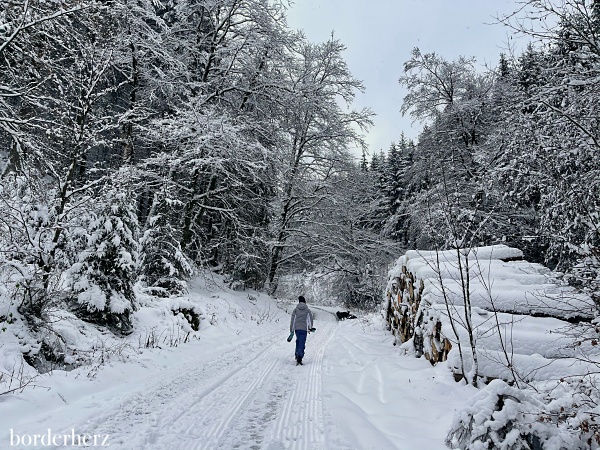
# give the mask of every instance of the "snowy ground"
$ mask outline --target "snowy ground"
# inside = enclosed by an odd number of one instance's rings
[[[378,317],[337,322],[330,308],[315,308],[317,332],[309,336],[304,366],[297,367],[293,359],[293,343],[287,343],[290,305],[280,304],[256,293],[250,300],[247,293],[209,291],[197,285],[190,296],[191,301],[200,305],[207,318],[202,324],[199,339],[176,347],[132,352],[127,362],[113,360],[98,369],[93,378],[88,377],[89,367],[67,372],[56,371],[39,379],[35,389],[29,388],[19,395],[0,395],[0,448],[70,448],[72,435],[95,435],[98,448],[104,439],[114,449],[399,449],[445,449],[443,442],[454,414],[476,390],[454,383],[445,364],[433,368],[426,360],[400,354]],[[32,445],[16,445],[17,438],[30,440]],[[57,445],[47,445],[49,432]]]

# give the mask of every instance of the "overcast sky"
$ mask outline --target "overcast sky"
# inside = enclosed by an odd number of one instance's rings
[[[346,46],[345,58],[353,75],[364,82],[367,92],[356,97],[355,108],[371,107],[377,115],[374,120],[375,124],[367,136],[370,152],[388,149],[391,141],[397,141],[402,130],[408,138],[416,139],[421,128],[419,123],[412,124],[409,116],[403,117],[399,111],[405,91],[397,79],[402,75],[403,63],[409,58],[412,48],[419,47],[423,53],[435,52],[448,60],[454,59],[460,55],[477,57],[478,64],[496,66],[500,52],[506,52],[507,42],[516,43],[517,48],[524,47],[523,40],[515,37],[509,40],[510,30],[500,24],[493,24],[495,16],[511,13],[518,7],[518,0],[297,0],[288,11],[288,24],[293,29],[303,29],[307,37],[314,42],[320,42],[328,39],[332,31]]]

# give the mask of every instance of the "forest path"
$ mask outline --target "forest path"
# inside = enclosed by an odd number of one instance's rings
[[[331,308],[310,306],[316,316],[316,333],[309,334],[303,366],[296,366],[294,359],[294,342],[286,342],[290,305],[285,308],[251,308],[248,301],[237,303],[248,307],[244,312],[227,298],[215,297],[215,304],[220,310],[206,306],[206,314],[214,322],[204,327],[200,338],[184,345],[136,351],[128,362],[113,358],[99,368],[84,367],[71,372],[58,371],[42,379],[41,389],[28,389],[22,395],[0,397],[0,444],[0,448],[61,449],[87,446],[61,442],[61,436],[100,436],[114,449],[131,450],[253,449],[260,450],[320,449],[325,450],[442,450],[455,412],[474,394],[473,389],[455,383],[450,371],[442,365],[433,367],[425,359],[399,355],[381,319],[376,316],[337,322]],[[13,445],[13,432],[20,436],[56,436],[60,440],[54,445]],[[100,444],[86,448],[101,448]]]
[[[319,322],[319,331],[308,336],[304,366],[296,366],[294,359],[294,341],[288,343],[278,330],[231,348],[210,360],[188,361],[176,371],[166,371],[160,380],[153,380],[140,389],[127,393],[116,402],[98,405],[99,411],[82,423],[74,423],[64,434],[74,428],[79,434],[110,435],[110,448],[138,449],[328,449],[323,414],[323,396],[322,391],[323,357],[328,344],[337,331],[337,322]]]

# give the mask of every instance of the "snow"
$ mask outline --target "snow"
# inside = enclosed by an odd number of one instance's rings
[[[68,372],[57,370],[36,377],[34,386],[27,387],[21,393],[0,396],[0,448],[10,448],[11,430],[14,435],[74,434],[107,435],[111,449],[255,448],[260,449],[442,449],[453,415],[476,390],[471,387],[455,383],[446,365],[433,367],[423,359],[416,359],[393,346],[393,338],[384,328],[381,316],[363,316],[359,320],[335,321],[335,307],[321,307],[308,303],[315,313],[317,331],[308,336],[305,366],[296,367],[293,358],[293,343],[287,343],[289,313],[296,303],[285,300],[276,300],[257,292],[237,292],[196,280],[186,297],[163,299],[160,309],[151,296],[141,298],[143,306],[134,313],[135,333],[120,340],[81,324],[73,318],[64,322],[61,333],[69,342],[104,354],[104,362],[95,359],[88,364]],[[204,315],[199,331],[172,347],[168,345],[176,329],[183,333],[184,328],[169,311],[191,307]],[[18,338],[10,331],[0,336],[4,352],[9,343],[18,344]],[[159,345],[147,349],[143,344],[154,337]],[[103,339],[104,348],[98,346],[98,338]]]
[[[492,246],[473,247],[467,251],[461,250],[461,255],[467,256],[471,259],[476,259],[481,261],[494,259],[501,260],[518,259],[523,258],[523,253],[521,250],[503,245],[492,245]],[[436,251],[409,250],[405,255],[405,259],[422,258],[428,261],[434,260],[436,257]],[[456,261],[458,257],[455,251],[451,250],[438,252],[441,260],[450,261]]]
[[[417,359],[412,355],[398,355],[398,351],[393,351],[391,335],[383,330],[379,319],[372,319],[367,325],[358,321],[347,321],[341,322],[331,344],[333,352],[327,362],[326,371],[330,373],[325,382],[325,391],[330,398],[330,425],[335,429],[330,448],[385,449],[444,449],[444,440],[451,424],[454,411],[462,406],[465,399],[473,395],[476,389],[455,383],[445,364],[434,367],[423,358]]]
[[[593,448],[590,441],[573,432],[581,425],[582,420],[590,420],[590,415],[569,414],[567,411],[577,405],[572,404],[583,399],[579,396],[574,398],[571,391],[561,397],[562,388],[556,389],[558,398],[548,405],[542,400],[542,396],[534,391],[514,388],[501,380],[494,380],[470,399],[467,405],[454,419],[452,429],[457,431],[448,436],[448,442],[452,448],[475,450],[491,448],[503,450],[530,448],[534,440],[532,436],[537,436],[538,447],[546,450],[589,449]]]
[[[120,314],[125,312],[125,310],[129,308],[131,304],[123,295],[117,292],[113,291],[110,297],[109,306],[110,304],[110,312]]]
[[[467,260],[463,257],[468,254],[469,284],[468,290],[473,310],[471,318],[477,343],[479,370],[482,375],[495,378],[512,379],[511,372],[506,368],[508,364],[503,345],[513,367],[527,381],[552,379],[596,372],[596,364],[580,361],[582,348],[573,346],[573,340],[564,335],[573,327],[563,319],[574,317],[593,318],[596,307],[591,299],[560,282],[557,274],[540,265],[513,259],[522,257],[522,251],[501,245],[470,249],[469,251],[460,250],[460,262],[456,250],[435,252],[431,251],[409,251],[399,259],[389,275],[388,289],[391,293],[394,280],[402,275],[402,266],[415,276],[414,286],[424,285],[420,309],[423,313],[425,327],[431,327],[439,320],[442,324],[441,334],[454,345],[448,357],[451,367],[460,368],[457,339],[452,328],[448,311],[458,324],[465,324],[461,275],[467,276]],[[457,325],[456,330],[463,348],[470,348],[467,327]],[[472,360],[466,355],[466,371],[470,370]],[[530,314],[542,315],[551,317],[534,317]],[[594,353],[587,347],[587,355]]]
[[[572,405],[588,395],[579,382],[569,382],[595,366],[583,359],[559,331],[567,322],[555,317],[539,317],[501,312],[496,316],[481,307],[474,307],[473,324],[479,330],[478,355],[480,372],[510,380],[512,375],[505,365],[497,333],[507,337],[513,366],[522,376],[520,382],[535,383],[539,391],[519,389],[499,379],[479,389],[453,379],[452,368],[458,366],[456,347],[450,353],[447,361],[433,366],[424,358],[416,358],[409,345],[394,346],[395,338],[386,329],[383,317],[377,314],[360,315],[359,319],[337,322],[335,312],[341,307],[309,304],[315,314],[317,332],[309,334],[303,367],[293,361],[294,343],[285,342],[296,294],[278,300],[258,292],[229,290],[221,278],[193,280],[186,296],[159,299],[145,294],[139,285],[136,289],[138,308],[133,314],[134,333],[118,338],[107,330],[90,325],[63,311],[55,317],[54,328],[64,345],[65,362],[77,367],[70,371],[55,370],[40,375],[27,365],[19,366],[21,351],[41,351],[18,319],[0,334],[0,365],[2,372],[19,373],[32,382],[21,391],[0,396],[0,448],[10,448],[16,436],[86,436],[106,437],[112,449],[311,449],[334,450],[361,449],[444,450],[447,442],[457,448],[484,448],[472,438],[482,432],[499,448],[514,448],[532,429],[548,448],[559,449],[566,443],[577,449],[582,441],[576,432],[600,410],[572,412]],[[547,285],[553,274],[522,261],[502,262],[499,279],[533,288],[536,281]],[[202,317],[199,331],[194,331],[180,311],[193,310]],[[431,269],[413,254],[402,259],[422,275]],[[446,308],[435,302],[427,311],[445,322]],[[564,419],[553,423],[530,419],[543,414]],[[425,280],[431,300],[436,297],[432,282]],[[8,389],[6,378],[0,381],[0,393]],[[4,304],[0,310],[5,316],[11,309]],[[523,277],[511,277],[514,266]],[[50,448],[69,448],[64,442]],[[467,350],[465,370],[470,370]],[[448,263],[444,268],[449,274],[452,266]],[[47,448],[33,445],[22,448]]]
[[[567,285],[558,274],[542,266],[519,260],[520,251],[502,245],[470,250],[457,250],[438,252],[412,251],[398,259],[395,267],[390,271],[387,290],[392,299],[396,316],[410,308],[409,297],[421,300],[411,319],[415,330],[413,337],[399,347],[409,352],[421,352],[415,345],[421,342],[426,355],[436,355],[450,343],[451,347],[445,363],[458,376],[473,380],[476,371],[480,390],[456,416],[446,442],[453,448],[476,450],[487,448],[514,450],[522,448],[569,449],[599,448],[600,441],[595,419],[598,409],[598,369],[600,360],[595,329],[590,320],[596,316],[596,308],[591,298]],[[467,306],[469,298],[473,306],[470,314]],[[564,319],[583,320],[574,324]]]
[[[83,305],[89,305],[90,308],[94,308],[97,310],[103,310],[106,305],[106,297],[99,286],[89,283],[88,279],[83,279],[74,284],[75,289],[85,289],[78,294],[78,302]]]
[[[594,317],[595,306],[589,297],[578,293],[572,288],[559,284],[547,267],[525,261],[511,260],[524,256],[520,250],[501,245],[474,248],[467,252],[461,251],[460,263],[456,251],[410,251],[400,258],[395,267],[390,273],[390,281],[399,275],[403,265],[425,283],[423,298],[432,303],[444,303],[444,293],[451,304],[460,305],[463,301],[460,272],[466,264],[465,256],[468,257],[470,291],[472,305],[483,309],[526,314],[537,314],[552,315],[556,311],[560,311],[561,317],[569,318],[579,316],[590,318]],[[439,276],[444,280],[445,292],[440,289],[438,281]]]

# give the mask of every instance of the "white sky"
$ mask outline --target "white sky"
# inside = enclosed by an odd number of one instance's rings
[[[414,47],[419,47],[423,53],[435,52],[448,60],[455,59],[460,55],[477,57],[478,64],[496,66],[500,53],[506,50],[511,30],[499,24],[493,24],[496,16],[510,13],[519,7],[518,0],[297,0],[288,11],[288,23],[291,29],[303,29],[310,41],[317,42],[327,40],[332,32],[347,46],[345,57],[354,76],[364,82],[367,92],[356,97],[355,108],[370,107],[377,115],[374,119],[375,125],[367,136],[370,152],[388,149],[391,141],[397,141],[402,131],[410,138],[416,139],[421,128],[419,123],[412,124],[408,116],[403,117],[399,111],[406,91],[398,82],[403,70],[403,65]],[[512,37],[509,42],[519,48],[525,47],[522,38]]]

